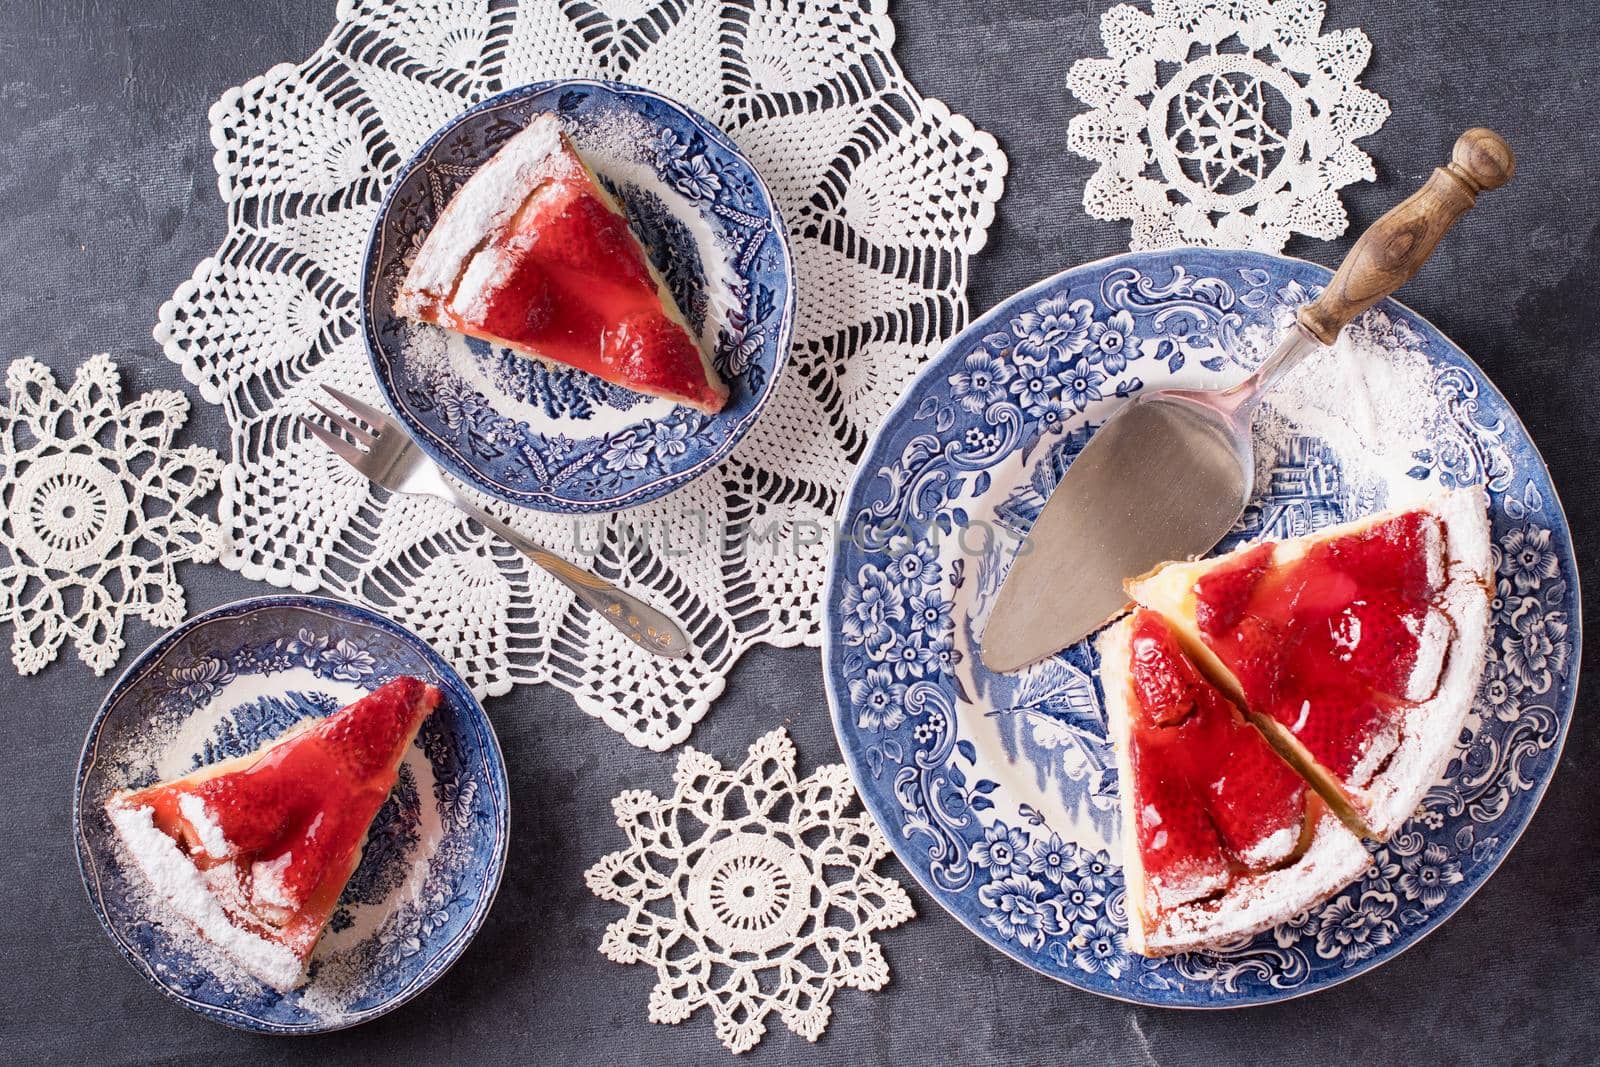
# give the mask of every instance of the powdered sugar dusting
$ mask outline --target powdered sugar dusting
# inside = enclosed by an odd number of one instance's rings
[[[1400,743],[1401,731],[1399,723],[1391,721],[1376,730],[1362,742],[1360,754],[1345,779],[1345,786],[1355,792],[1368,784],[1395,752]]]
[[[1150,891],[1160,908],[1173,908],[1212,895],[1227,885],[1230,875],[1225,865],[1205,866],[1197,862],[1191,865],[1164,870],[1161,875],[1149,875],[1147,883]]]
[[[155,889],[164,905],[198,928],[205,938],[251,975],[282,991],[301,984],[302,964],[295,953],[233,924],[201,872],[178,848],[175,842],[154,825],[153,811],[147,807],[134,807],[114,802],[106,809],[125,849]]]
[[[1286,826],[1264,837],[1244,850],[1240,858],[1249,866],[1259,868],[1274,864],[1288,857],[1293,851],[1299,839],[1298,828]]]
[[[1322,815],[1310,846],[1300,859],[1288,867],[1259,874],[1236,878],[1225,893],[1202,903],[1191,904],[1162,913],[1146,936],[1150,951],[1164,954],[1216,946],[1260,932],[1319,902],[1361,874],[1370,860],[1360,840],[1331,814]]]
[[[553,116],[539,115],[500,148],[452,198],[442,217],[429,233],[411,269],[396,308],[402,314],[415,314],[421,305],[448,297],[469,257],[484,238],[505,229],[536,184],[563,171],[570,163],[559,150],[561,126]]]
[[[300,903],[289,895],[283,880],[283,876],[292,860],[292,853],[286,852],[275,860],[268,862],[257,861],[252,865],[251,878],[255,894],[258,899],[268,904],[283,908],[294,908]]]
[[[211,816],[203,800],[192,793],[185,793],[177,800],[180,813],[197,835],[205,852],[212,857],[221,858],[229,854],[229,843],[219,824]]]
[[[1373,312],[1344,331],[1335,346],[1312,355],[1291,371],[1266,396],[1254,424],[1257,485],[1268,486],[1270,469],[1288,454],[1292,440],[1305,435],[1321,439],[1337,457],[1352,507],[1368,511],[1417,503],[1437,490],[1433,484],[1406,475],[1418,463],[1417,455],[1438,444],[1449,412],[1438,385],[1438,373],[1418,344],[1411,346],[1409,329],[1378,312]]]
[[[1442,611],[1431,611],[1417,628],[1415,634],[1418,644],[1417,658],[1402,695],[1407,700],[1416,702],[1430,699],[1437,691],[1447,654],[1453,637],[1451,623]]]
[[[454,294],[450,300],[450,310],[468,322],[482,322],[488,310],[488,296],[503,284],[503,280],[515,264],[500,246],[490,246],[478,251],[468,262]]]

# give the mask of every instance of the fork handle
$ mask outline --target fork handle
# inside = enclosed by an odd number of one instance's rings
[[[631,641],[655,654],[672,658],[680,658],[689,655],[690,645],[683,631],[668,617],[591,572],[572,563],[521,534],[503,521],[458,494],[454,501],[460,509],[508,542],[529,559],[566,585],[577,597]]]

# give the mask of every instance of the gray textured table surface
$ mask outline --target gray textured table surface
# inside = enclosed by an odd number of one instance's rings
[[[621,788],[668,789],[673,756],[632,750],[553,688],[524,688],[489,703],[510,767],[514,825],[505,884],[483,931],[458,965],[425,995],[384,1019],[328,1038],[270,1039],[225,1030],[165,1000],[118,957],[91,914],[73,858],[68,795],[84,730],[110,679],[97,680],[68,652],[40,675],[21,681],[0,665],[0,780],[7,784],[0,822],[0,1058],[13,1062],[210,1063],[250,1056],[309,1062],[717,1063],[727,1060],[703,1015],[675,1028],[644,1021],[651,973],[606,962],[595,947],[614,910],[586,892],[580,872],[619,842],[608,803]],[[1059,986],[990,951],[908,883],[920,917],[881,937],[894,977],[882,994],[840,993],[829,1032],[812,1048],[773,1021],[749,1063],[1181,1063],[1382,1060],[1401,1062],[1594,1062],[1600,1055],[1600,777],[1588,762],[1600,756],[1594,681],[1585,684],[1561,768],[1540,812],[1500,872],[1443,929],[1381,970],[1312,998],[1244,1012],[1192,1013],[1133,1008]],[[32,353],[67,374],[83,355],[110,350],[132,391],[185,384],[148,336],[157,308],[224,232],[204,115],[222,90],[316,47],[332,22],[332,2],[219,4],[205,0],[4,2],[0,12],[0,363]],[[1380,180],[1343,194],[1357,230],[1424,178],[1461,128],[1483,122],[1505,131],[1522,158],[1516,181],[1452,236],[1404,298],[1474,355],[1523,416],[1554,471],[1586,574],[1600,573],[1600,298],[1600,217],[1593,174],[1600,148],[1600,17],[1588,3],[1330,1],[1328,27],[1363,26],[1376,46],[1364,83],[1392,101],[1393,117],[1362,145],[1376,159]],[[1096,23],[1106,1],[955,0],[896,4],[897,54],[917,85],[998,136],[1012,161],[1007,190],[969,290],[975,312],[1046,273],[1125,248],[1125,227],[1087,219],[1078,202],[1091,165],[1064,150],[1065,123],[1078,108],[1061,88],[1072,59],[1101,53]],[[691,742],[735,762],[755,735],[788,722],[806,768],[837,758],[814,649],[751,652]],[[194,610],[267,590],[213,566],[183,570]],[[198,402],[186,439],[218,445],[225,435],[216,411]],[[1287,251],[1333,265],[1349,243],[1298,238]],[[130,655],[156,635],[139,623],[129,630]]]

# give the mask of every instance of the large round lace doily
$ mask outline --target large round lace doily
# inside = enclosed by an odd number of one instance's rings
[[[334,32],[305,63],[279,66],[223,96],[209,115],[229,236],[162,308],[155,335],[208,401],[223,406],[232,434],[219,514],[228,538],[222,562],[246,576],[304,590],[327,588],[395,615],[435,645],[485,695],[525,682],[553,681],[635,744],[661,749],[682,740],[721,690],[727,670],[752,643],[815,644],[831,514],[864,441],[919,364],[964,323],[967,258],[983,245],[1007,164],[994,139],[910,87],[890,53],[894,33],[883,0],[697,0],[494,3],[442,0],[382,4],[341,0]],[[432,131],[471,103],[515,85],[567,75],[636,82],[677,97],[724,128],[762,172],[788,224],[799,281],[799,309],[790,364],[761,420],[727,462],[667,498],[598,523],[501,509],[518,527],[672,611],[692,629],[696,654],[681,662],[648,658],[588,615],[563,588],[442,504],[390,500],[295,432],[294,420],[325,381],[377,399],[356,327],[360,253],[387,182]]]

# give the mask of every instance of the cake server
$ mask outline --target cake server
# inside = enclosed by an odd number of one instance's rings
[[[991,671],[1014,671],[1086,637],[1127,605],[1123,582],[1165,561],[1195,557],[1211,549],[1236,524],[1253,492],[1252,416],[1265,391],[1308,355],[1334,343],[1342,327],[1415,276],[1446,231],[1475,203],[1477,193],[1502,186],[1514,174],[1515,158],[1507,143],[1490,129],[1474,128],[1460,135],[1447,165],[1436,169],[1417,192],[1384,215],[1359,238],[1320,297],[1300,309],[1288,333],[1254,373],[1232,388],[1217,390],[1168,389],[1139,393],[1105,423],[1069,467],[1020,549],[999,593],[980,640],[980,658]]]

